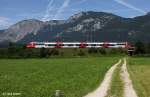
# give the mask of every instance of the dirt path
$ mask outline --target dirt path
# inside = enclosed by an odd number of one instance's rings
[[[83,97],[105,97],[107,94],[107,92],[109,88],[112,78],[113,73],[116,68],[121,62],[121,59],[120,61],[111,67],[106,74],[103,81],[102,82],[98,88],[94,91],[90,93]],[[134,97],[134,96],[133,95],[133,97]]]
[[[121,68],[121,77],[125,85],[124,88],[124,97],[138,97],[133,87],[132,82],[130,78],[130,76],[128,72],[127,68],[126,64],[127,66],[126,61],[126,59],[124,59],[124,63]]]

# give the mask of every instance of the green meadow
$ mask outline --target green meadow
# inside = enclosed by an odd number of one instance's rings
[[[129,58],[128,61],[128,67],[131,77],[131,78],[133,82],[134,87],[139,97],[150,97],[150,58]]]
[[[91,57],[87,58],[60,58],[54,59],[56,58],[48,59],[1,59],[0,62],[0,97],[7,97],[5,94],[5,96],[2,94],[7,93],[20,93],[19,97],[50,97],[54,94],[55,90],[61,90],[65,96],[66,97],[81,97],[85,95],[89,92],[92,91],[97,88],[100,83],[103,79],[105,74],[109,68],[119,60],[119,57],[96,57],[94,58]],[[149,65],[144,65],[147,66]]]

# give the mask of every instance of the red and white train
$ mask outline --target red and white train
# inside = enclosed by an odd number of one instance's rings
[[[128,49],[131,48],[131,44],[130,46],[128,42],[31,42],[25,47],[30,48],[124,48]]]

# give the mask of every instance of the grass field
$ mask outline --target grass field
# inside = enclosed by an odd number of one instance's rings
[[[134,88],[135,88],[139,97],[150,97],[150,58],[129,58],[128,66],[131,77],[131,78],[133,81]]]
[[[59,59],[24,59],[26,60],[20,59],[19,60],[13,59],[15,60],[6,59],[0,60],[0,97],[5,97],[7,96],[2,96],[2,93],[20,93],[22,94],[18,97],[51,97],[54,91],[58,89],[63,90],[64,93],[66,97],[81,97],[91,91],[95,89],[103,78],[106,72],[112,65],[113,64],[117,62],[119,58],[118,57],[112,58],[114,57],[107,57],[103,58],[79,58]]]

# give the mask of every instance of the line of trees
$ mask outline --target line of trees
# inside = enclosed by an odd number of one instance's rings
[[[148,43],[146,44],[140,41],[137,41],[134,46],[135,46],[135,55],[141,55],[150,56],[150,43]]]
[[[78,48],[72,49],[47,49],[43,48],[39,49],[31,49],[27,48],[23,45],[17,45],[13,43],[10,43],[8,48],[0,48],[0,58],[41,58],[58,57],[76,57],[93,56],[102,56],[112,54],[127,54],[127,52],[125,50],[121,49],[106,49],[102,48],[96,49],[97,48],[83,49],[76,49]]]

